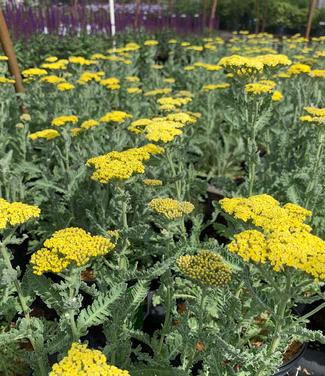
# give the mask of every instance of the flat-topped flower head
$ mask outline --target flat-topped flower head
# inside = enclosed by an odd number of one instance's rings
[[[275,88],[276,84],[274,81],[267,80],[263,80],[255,83],[250,83],[245,85],[245,92],[251,94],[255,94],[259,95],[262,94],[272,93],[274,88]]]
[[[46,129],[32,133],[28,135],[28,138],[32,140],[43,139],[50,140],[56,138],[60,136],[60,134],[57,130],[53,129]]]
[[[145,166],[143,162],[149,159],[152,155],[164,153],[164,149],[153,144],[149,144],[138,148],[132,148],[121,152],[115,151],[96,157],[89,159],[86,164],[87,165],[95,168],[91,178],[101,183],[106,184],[113,180],[126,180],[135,174],[142,174],[145,170]]]
[[[100,124],[97,120],[93,119],[91,119],[84,121],[80,126],[80,128],[84,129],[88,129],[98,126]]]
[[[303,64],[297,63],[299,64],[294,64],[289,68],[287,72],[290,76],[294,76],[302,74],[308,74],[311,72],[311,68],[309,65]]]
[[[51,125],[54,126],[62,126],[68,123],[74,124],[78,122],[78,117],[74,115],[62,115],[64,116],[57,117],[52,120]]]
[[[311,231],[311,227],[304,223],[305,220],[312,215],[312,212],[295,204],[287,204],[281,207],[278,201],[271,196],[266,194],[262,194],[244,198],[226,198],[221,200],[220,203],[223,210],[236,218],[246,222],[250,222],[256,226],[262,228],[266,231],[290,231],[294,232],[299,231]]]
[[[127,113],[128,112],[120,111],[112,111],[105,114],[105,115],[101,117],[99,121],[102,122],[113,122],[120,123],[128,119],[132,118],[132,115]]]
[[[102,376],[130,376],[129,372],[107,364],[107,360],[105,355],[101,351],[87,348],[87,345],[77,343],[73,343],[67,354],[60,362],[54,364],[48,376],[91,376],[95,375]]]
[[[88,263],[91,258],[104,255],[110,252],[115,246],[111,241],[104,237],[100,236],[92,236],[91,234],[80,228],[71,227],[57,231],[48,239],[44,243],[44,247],[33,254],[30,261],[33,267],[34,274],[41,275],[46,272],[59,273],[68,267],[72,264],[78,267],[80,267]]]
[[[255,229],[244,231],[236,235],[228,247],[230,251],[236,253],[243,258],[244,261],[251,261],[262,264],[267,262],[271,264],[275,271],[282,271],[285,267],[289,267],[306,272],[317,279],[325,279],[325,241],[310,233],[312,228],[303,222],[313,214],[308,210],[296,204],[288,203],[282,206],[275,199],[268,195],[258,195],[247,198],[241,198],[225,199],[221,200],[221,205],[224,210],[236,218],[253,224],[258,227]]]
[[[47,71],[45,69],[35,68],[30,68],[22,71],[22,75],[27,78],[32,77],[38,76],[42,76],[47,75]]]
[[[192,256],[188,255],[182,256],[177,259],[177,265],[182,272],[188,277],[193,280],[205,286],[214,287],[223,287],[231,281],[231,269],[224,261],[221,256],[211,251],[207,250],[202,250],[196,255]]]
[[[316,124],[321,125],[325,124],[325,108],[308,107],[304,107],[304,110],[310,115],[305,115],[300,117],[300,120],[304,122],[308,122]]]
[[[162,186],[163,184],[163,182],[161,180],[157,179],[144,179],[143,182],[145,185],[150,186]]]
[[[172,220],[180,218],[187,214],[190,214],[194,210],[194,206],[192,203],[185,201],[178,201],[174,199],[168,198],[156,198],[151,200],[148,205],[152,210],[170,220]]]
[[[39,218],[40,214],[40,209],[36,206],[26,204],[19,202],[10,202],[0,197],[0,231],[8,227],[20,225],[32,219]]]

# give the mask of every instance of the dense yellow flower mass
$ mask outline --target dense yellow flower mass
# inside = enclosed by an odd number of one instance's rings
[[[279,271],[286,267],[290,267],[304,271],[309,274],[318,279],[325,279],[325,241],[310,233],[312,228],[303,222],[313,213],[295,204],[289,203],[281,207],[278,201],[268,195],[263,194],[246,198],[239,198],[225,199],[221,200],[221,205],[224,210],[236,218],[247,222],[249,221],[260,229],[244,231],[236,235],[234,240],[228,246],[230,251],[236,253],[242,257],[244,261],[253,261],[259,263],[270,262],[275,271]]]
[[[196,255],[192,256],[188,255],[182,256],[177,259],[177,265],[182,272],[187,276],[197,282],[206,286],[215,287],[221,287],[229,283],[231,279],[231,268],[227,265],[226,265],[221,256],[211,251],[207,250],[202,250]]]
[[[92,158],[87,161],[86,165],[94,167],[95,170],[91,178],[105,184],[114,179],[121,180],[127,180],[134,174],[140,174],[144,173],[145,169],[143,162],[149,159],[151,155],[160,154],[164,152],[164,149],[153,144],[149,144],[138,148],[132,148],[121,152],[113,151],[107,154]]]
[[[230,84],[228,83],[221,83],[219,84],[208,84],[203,86],[202,89],[204,91],[212,91],[221,89],[225,89],[230,87]]]
[[[325,108],[308,107],[304,107],[304,110],[310,115],[305,115],[300,117],[300,120],[304,122],[309,122],[321,125],[325,124]]]
[[[14,79],[10,79],[6,77],[2,76],[0,76],[0,84],[5,84],[9,83],[7,84],[15,83],[15,80]]]
[[[74,124],[78,122],[78,117],[74,115],[62,115],[64,116],[57,117],[52,120],[51,125],[54,126],[62,126],[66,124],[66,123],[70,123]]]
[[[312,71],[308,74],[312,77],[317,78],[323,78],[324,80],[325,76],[325,69],[316,69],[314,70],[310,70]]]
[[[28,138],[29,138],[32,140],[41,139],[45,139],[50,140],[60,136],[60,134],[57,130],[51,129],[45,129],[40,131],[39,131],[29,134]]]
[[[160,186],[164,183],[161,180],[157,179],[144,179],[143,182],[145,185],[152,186]]]
[[[116,246],[109,240],[101,236],[93,236],[80,228],[75,228],[71,227],[57,231],[48,239],[44,243],[44,247],[33,254],[30,261],[32,265],[34,274],[39,275],[48,272],[58,273],[66,269],[69,265],[73,264],[79,267],[87,264],[92,257],[104,255],[111,251]]]
[[[150,201],[148,205],[151,209],[158,213],[163,215],[168,219],[173,220],[181,217],[186,214],[190,214],[194,210],[194,206],[192,203],[185,201],[181,202],[174,199],[168,198],[157,198]]]
[[[113,122],[120,123],[124,121],[129,118],[132,118],[132,115],[127,113],[123,111],[113,111],[105,114],[105,115],[101,117],[99,121],[102,122]]]
[[[285,66],[292,64],[290,60],[286,55],[276,54],[268,54],[266,55],[261,55],[253,57],[242,56],[238,55],[234,55],[222,58],[219,63],[222,67],[247,74],[249,74],[255,71],[260,71],[265,68],[271,68]]]
[[[61,77],[54,75],[48,75],[41,77],[40,81],[43,82],[51,84],[57,84],[65,82],[65,79]]]
[[[102,78],[105,74],[103,71],[95,72],[86,71],[82,73],[77,82],[82,85],[92,81],[99,82],[103,79]]]
[[[87,348],[87,345],[77,343],[73,343],[66,356],[59,362],[53,365],[52,369],[49,374],[49,376],[120,376],[130,376],[129,372],[107,364],[105,355],[101,351]]]
[[[70,56],[68,60],[70,64],[85,65],[91,65],[96,64],[96,61],[92,60],[85,59],[84,57],[78,56]]]
[[[40,215],[40,209],[36,206],[29,205],[19,202],[13,202],[11,203],[0,197],[0,230],[2,230],[9,226],[16,226],[24,223],[31,219],[37,219]]]
[[[25,77],[29,77],[38,76],[47,75],[47,71],[45,69],[35,68],[31,68],[22,71],[22,75]]]
[[[283,96],[281,92],[279,91],[274,91],[274,92],[271,99],[276,102],[281,101],[283,98]]]
[[[160,142],[166,143],[172,141],[177,136],[183,133],[180,127],[183,127],[183,124],[177,122],[165,120],[166,121],[154,121],[145,127],[145,136],[149,141]]]
[[[287,71],[287,73],[291,76],[293,76],[305,73],[308,74],[311,72],[311,68],[309,65],[303,64],[297,63],[299,64],[293,64]]]
[[[114,77],[109,77],[111,78],[107,78],[100,81],[100,85],[101,85],[107,88],[107,89],[114,90],[118,90],[120,87],[120,80],[118,78]]]
[[[163,97],[159,99],[158,98],[157,102],[160,106],[159,105],[159,109],[164,110],[173,110],[177,108],[187,104],[191,102],[192,100],[191,98],[187,97],[183,98]]]
[[[145,93],[144,96],[154,96],[162,94],[165,95],[163,94],[168,94],[172,92],[172,89],[170,88],[160,88],[162,89],[157,89],[151,90]]]
[[[89,129],[99,125],[100,124],[97,120],[91,119],[84,121],[80,126],[80,128],[87,129]]]
[[[263,80],[255,83],[246,84],[245,87],[245,91],[246,93],[257,94],[257,95],[260,94],[272,93],[272,91],[276,85],[276,83],[272,81],[267,80]]]

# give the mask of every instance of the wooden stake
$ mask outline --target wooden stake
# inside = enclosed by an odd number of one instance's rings
[[[309,0],[309,6],[308,19],[307,23],[306,30],[305,38],[308,39],[310,38],[310,34],[312,26],[313,16],[314,18],[314,13],[316,6],[316,0]]]
[[[211,9],[210,17],[209,22],[209,31],[211,32],[213,30],[215,18],[216,13],[217,5],[218,0],[213,0],[212,6]]]
[[[16,93],[23,93],[25,92],[20,71],[17,60],[15,52],[13,46],[9,33],[7,25],[1,7],[0,10],[0,42],[2,46],[3,51],[8,58],[8,68],[10,73],[15,79],[15,89]]]
[[[135,18],[134,21],[134,26],[137,30],[139,27],[139,22],[141,11],[141,0],[136,0]]]

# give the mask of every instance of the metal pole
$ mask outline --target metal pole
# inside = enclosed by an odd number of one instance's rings
[[[24,87],[22,82],[22,78],[18,64],[15,52],[13,46],[9,33],[7,25],[1,7],[0,9],[0,41],[3,50],[5,54],[8,58],[8,68],[10,73],[15,79],[15,89],[16,93],[24,93]]]
[[[115,38],[116,32],[115,14],[115,11],[114,0],[109,0],[110,13],[111,29],[111,34],[113,39]]]

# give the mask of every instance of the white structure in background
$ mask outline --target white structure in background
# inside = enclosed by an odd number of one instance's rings
[[[110,17],[111,27],[111,34],[114,39],[116,32],[115,15],[115,7],[114,0],[109,0]]]
[[[325,8],[325,0],[318,0],[318,2],[317,7],[320,8]]]

